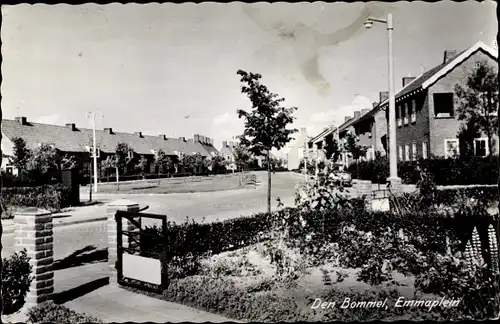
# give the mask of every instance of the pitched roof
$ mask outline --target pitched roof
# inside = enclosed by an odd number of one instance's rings
[[[456,55],[448,61],[440,64],[425,72],[401,89],[395,96],[397,101],[402,98],[408,96],[417,91],[426,89],[432,85],[441,78],[472,55],[478,51],[481,50],[493,57],[497,59],[497,54],[488,46],[480,41],[467,49]],[[388,98],[379,105],[379,108],[388,105]]]
[[[92,146],[92,129],[78,128],[73,131],[70,127],[64,126],[43,124],[39,123],[27,122],[23,126],[19,121],[4,119],[1,125],[2,133],[9,139],[20,137],[24,139],[29,147],[34,148],[40,143],[46,143],[55,145],[55,147],[64,152],[87,152],[87,147]],[[110,135],[108,131],[100,130],[96,130],[96,145],[103,153],[114,153],[118,143],[123,142],[127,143],[138,154],[153,154],[153,150],[162,149],[169,155],[174,155],[178,152],[189,153],[199,153],[206,157],[218,151],[212,145],[196,143],[191,140],[186,140],[170,138],[165,139],[160,136],[141,135],[119,132],[114,132]]]

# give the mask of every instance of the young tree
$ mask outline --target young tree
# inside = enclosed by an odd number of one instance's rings
[[[239,142],[238,144],[234,146],[234,160],[236,165],[239,169],[243,170],[250,160],[252,156],[251,155],[247,148],[242,145]]]
[[[19,137],[17,137],[12,139],[13,145],[13,153],[11,157],[9,157],[9,163],[13,165],[18,171],[18,174],[27,169],[27,166],[31,156],[31,151],[28,147],[24,139]]]
[[[134,153],[131,147],[126,143],[121,142],[117,144],[117,146],[115,150],[115,154],[116,166],[120,174],[121,173],[125,173],[131,169],[131,165],[133,161],[134,157]]]
[[[59,169],[60,158],[57,149],[50,145],[45,143],[43,143],[38,147],[34,150],[27,164],[27,169],[31,171],[35,172],[43,176],[46,176],[55,171]]]
[[[181,165],[183,166],[185,173],[186,171],[192,175],[195,173],[193,172],[196,165],[196,163],[194,155],[187,154],[183,156],[181,160]]]
[[[348,151],[352,156],[355,161],[358,161],[361,157],[366,155],[367,150],[368,149],[364,146],[359,145],[359,140],[355,135],[350,132],[349,131],[346,135],[346,141],[344,146],[346,151]]]
[[[341,152],[340,147],[337,141],[332,137],[334,136],[327,136],[325,140],[325,145],[323,151],[324,149],[325,156],[327,160],[332,162],[335,163],[338,159],[340,156]]]
[[[195,153],[193,156],[193,165],[194,163],[193,169],[198,171],[199,172],[203,172],[201,171],[202,169],[204,164],[204,160],[205,160],[204,156],[199,153]]]
[[[155,165],[158,169],[158,173],[163,172],[170,174],[171,171],[173,166],[173,162],[171,158],[167,156],[167,155],[162,149],[158,149],[156,154],[155,157],[155,162],[154,160]]]
[[[287,108],[280,106],[284,100],[276,94],[270,92],[266,86],[260,82],[262,75],[238,70],[237,73],[241,78],[240,80],[243,84],[240,91],[249,98],[252,104],[252,108],[251,113],[241,109],[237,110],[238,118],[245,118],[245,129],[243,134],[240,138],[240,143],[256,156],[265,156],[267,162],[268,182],[267,205],[267,211],[271,213],[271,172],[270,153],[273,148],[279,150],[292,140],[292,135],[299,130],[295,129],[288,129],[287,126],[294,122],[293,112],[298,109],[295,107]]]
[[[111,170],[115,170],[116,168],[116,160],[114,156],[108,156],[106,159],[101,161],[101,169],[105,171],[108,182],[109,182]]]
[[[136,166],[140,173],[144,180],[145,176],[146,170],[148,166],[148,162],[144,155],[141,155],[141,156]]]
[[[459,148],[460,156],[466,157],[470,157],[474,156],[474,139],[480,137],[480,132],[479,128],[477,124],[468,122],[461,125],[457,136],[459,140]]]
[[[61,159],[61,169],[73,169],[77,167],[78,163],[78,162],[74,156],[72,155],[65,154]]]
[[[479,130],[483,132],[488,137],[488,144],[489,154],[492,154],[493,145],[492,140],[493,136],[498,133],[498,95],[499,87],[497,73],[490,65],[483,61],[481,61],[468,76],[464,87],[459,84],[455,85],[455,92],[458,99],[457,111],[459,120],[463,120],[477,125]]]

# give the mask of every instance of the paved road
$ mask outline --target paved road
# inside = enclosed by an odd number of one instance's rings
[[[135,201],[141,205],[149,205],[147,212],[152,213],[166,214],[169,220],[177,222],[183,222],[187,216],[201,222],[204,218],[209,221],[226,219],[266,211],[267,177],[266,172],[258,172],[258,180],[262,183],[255,189],[245,189],[230,191],[203,193],[194,193],[159,195],[138,195],[131,196],[123,195],[117,196],[101,195],[106,200],[124,198]],[[96,250],[107,248],[106,222],[102,221],[54,228],[54,255],[56,260],[65,258],[76,251],[92,245]],[[275,173],[273,177],[272,207],[276,208],[275,197],[280,197],[285,204],[292,205],[294,201],[295,186],[299,182],[303,181],[303,177],[290,173]],[[4,257],[12,253],[14,240],[12,234],[4,234],[2,240],[3,247],[2,256]],[[92,207],[92,213],[103,214],[104,216],[106,205]]]

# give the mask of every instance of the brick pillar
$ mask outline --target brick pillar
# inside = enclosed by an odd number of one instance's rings
[[[51,212],[42,209],[34,208],[28,208],[16,213],[14,217],[15,229],[15,251],[26,249],[32,268],[32,272],[33,280],[25,300],[25,307],[28,308],[44,301],[52,299],[52,295],[54,291],[53,251],[53,225]]]
[[[116,269],[117,253],[117,225],[115,217],[117,211],[139,212],[139,206],[137,203],[127,200],[117,200],[108,204],[106,213],[107,217],[108,250],[108,264],[110,275],[110,285],[117,285],[117,273]],[[127,220],[123,218],[122,223],[122,228],[125,230],[131,230],[140,231]],[[128,247],[132,242],[122,238],[123,242],[123,247]],[[135,236],[138,241],[140,236]]]

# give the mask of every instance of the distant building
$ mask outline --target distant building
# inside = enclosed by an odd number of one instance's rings
[[[288,148],[286,155],[286,162],[288,170],[298,170],[301,160],[305,157],[304,153],[307,148],[306,146],[309,139],[307,135],[306,128],[301,128],[299,133],[296,137],[293,142]]]
[[[23,138],[30,149],[34,149],[42,143],[51,144],[63,154],[74,156],[78,162],[80,170],[87,172],[90,168],[90,153],[92,149],[92,129],[80,128],[71,123],[64,126],[36,123],[28,121],[26,117],[18,117],[14,120],[2,119],[2,150],[5,155],[12,155],[14,138]],[[127,143],[133,150],[136,155],[142,155],[148,160],[150,171],[154,172],[153,160],[157,150],[161,149],[175,161],[184,154],[191,154],[198,153],[209,159],[218,152],[213,145],[213,140],[207,137],[196,134],[192,139],[181,138],[168,138],[164,135],[155,136],[145,135],[140,132],[131,133],[115,132],[111,127],[103,130],[96,130],[96,135],[98,166],[100,168],[99,162],[114,154],[118,143]],[[17,172],[13,166],[9,165],[8,158],[3,158],[2,163],[2,170],[11,173]]]

